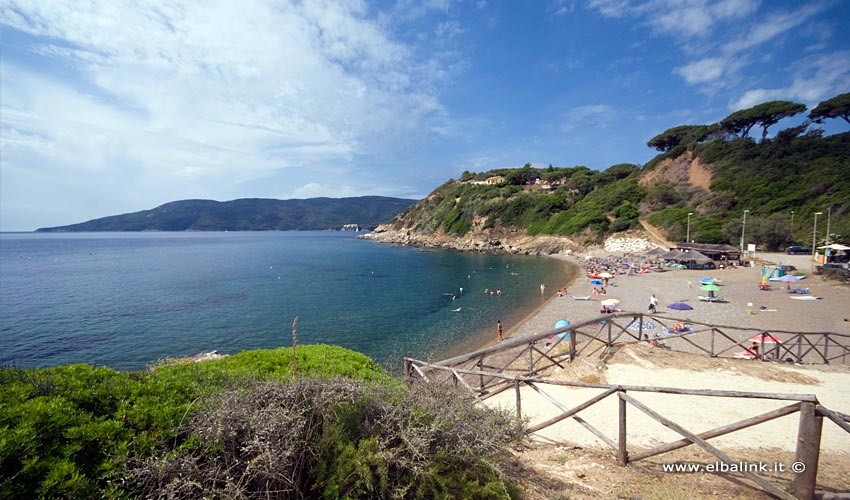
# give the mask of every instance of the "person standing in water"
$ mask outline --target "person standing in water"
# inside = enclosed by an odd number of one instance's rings
[[[500,343],[503,339],[503,328],[502,324],[500,320],[498,320],[497,323],[497,332],[498,340]]]

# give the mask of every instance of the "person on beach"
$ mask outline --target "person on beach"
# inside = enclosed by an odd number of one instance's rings
[[[498,320],[497,323],[497,332],[498,340],[500,343],[503,339],[503,328],[502,324],[500,320]]]
[[[650,298],[650,302],[648,308],[649,312],[654,313],[652,314],[656,313],[657,309],[658,300],[655,295],[654,293]]]
[[[755,359],[759,357],[759,347],[758,343],[754,341],[747,350],[753,355],[753,359]]]
[[[542,297],[545,293],[545,285],[546,284],[542,283],[540,285],[540,293]]]

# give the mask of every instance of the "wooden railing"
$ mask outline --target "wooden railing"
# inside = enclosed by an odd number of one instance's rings
[[[813,499],[816,484],[823,416],[850,434],[850,417],[822,406],[813,394],[787,394],[598,384],[542,378],[541,374],[554,367],[562,367],[584,353],[591,355],[603,349],[606,355],[623,344],[639,342],[643,339],[645,320],[663,325],[678,323],[678,319],[654,315],[615,313],[582,323],[532,336],[505,340],[497,345],[435,363],[404,358],[404,374],[411,381],[454,383],[465,387],[479,403],[506,390],[515,390],[515,410],[518,421],[523,422],[521,387],[529,387],[559,410],[557,415],[527,428],[526,433],[535,433],[566,419],[574,420],[616,451],[619,462],[623,465],[695,444],[730,466],[737,462],[707,440],[770,421],[794,413],[800,412],[797,436],[796,461],[804,464],[804,471],[795,472],[794,495],[752,471],[740,472],[773,496],[785,499]],[[728,355],[732,350],[749,348],[751,334],[766,333],[784,340],[778,344],[770,344],[766,353],[762,342],[759,357],[818,363],[847,362],[850,357],[850,336],[842,334],[769,331],[690,322],[692,330],[685,335],[675,333],[659,335],[656,340],[681,346],[714,357]],[[630,393],[648,392],[681,396],[699,396],[760,399],[793,402],[786,406],[700,433],[693,432],[667,418],[633,397]],[[680,435],[682,439],[647,450],[629,452],[627,446],[627,408],[629,404]],[[619,433],[615,441],[578,414],[615,394],[618,400]],[[598,394],[574,407],[567,407],[543,389],[546,385],[599,389]]]

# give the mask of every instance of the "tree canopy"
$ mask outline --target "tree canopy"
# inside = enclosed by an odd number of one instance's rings
[[[827,118],[842,118],[850,125],[850,92],[833,97],[833,98],[821,102],[808,114],[809,118],[817,123],[822,123]]]
[[[667,151],[673,147],[683,144],[687,144],[704,140],[708,136],[709,128],[707,125],[683,125],[671,128],[657,135],[648,141],[647,145],[660,151]]]
[[[747,109],[736,111],[720,121],[720,126],[731,133],[740,134],[741,139],[748,137],[749,132],[753,126],[759,124],[763,127],[762,137],[762,141],[766,140],[768,128],[782,119],[804,112],[807,108],[804,104],[787,101],[769,101],[752,107]]]

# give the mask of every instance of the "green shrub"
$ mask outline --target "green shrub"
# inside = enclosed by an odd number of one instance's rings
[[[157,452],[167,443],[179,445],[193,442],[179,428],[196,410],[198,400],[244,384],[246,380],[288,380],[292,378],[292,348],[274,350],[248,351],[219,360],[185,365],[161,367],[152,372],[120,372],[107,368],[81,364],[33,370],[10,368],[0,370],[0,498],[91,498],[96,496],[121,497],[120,480],[129,457],[145,457]],[[387,374],[368,357],[339,347],[322,345],[306,345],[298,348],[298,375],[318,377],[348,377],[384,384],[392,382]]]

